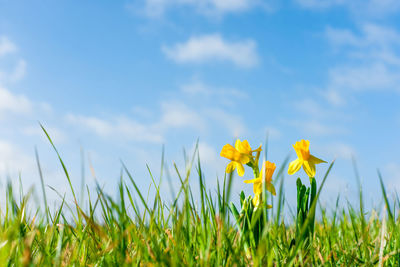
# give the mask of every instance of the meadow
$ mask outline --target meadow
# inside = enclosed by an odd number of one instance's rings
[[[396,212],[400,207],[400,200],[389,201],[381,176],[377,174],[381,182],[380,192],[385,204],[382,210],[364,211],[363,194],[360,184],[358,207],[353,207],[350,203],[345,207],[339,207],[338,202],[333,210],[328,210],[320,205],[318,200],[323,191],[324,184],[335,162],[330,162],[326,173],[321,174],[315,165],[324,162],[309,154],[307,142],[303,140],[293,145],[299,158],[289,164],[288,160],[284,161],[275,173],[276,164],[263,159],[263,167],[259,170],[259,163],[262,147],[252,150],[247,142],[236,142],[235,147],[228,144],[221,150],[221,155],[229,160],[224,178],[218,182],[217,188],[207,188],[197,149],[190,158],[183,173],[175,164],[174,178],[179,179],[181,185],[176,189],[173,201],[164,201],[162,190],[165,177],[153,177],[150,168],[151,186],[156,194],[150,196],[139,190],[137,183],[127,167],[121,162],[123,171],[118,186],[118,196],[107,195],[99,184],[94,195],[87,189],[84,204],[72,183],[68,170],[50,138],[45,131],[68,181],[73,201],[66,200],[65,195],[60,195],[61,204],[55,209],[50,209],[46,199],[45,178],[41,176],[42,202],[38,208],[32,209],[32,190],[22,195],[9,183],[6,189],[6,204],[1,206],[0,249],[0,261],[2,266],[323,266],[387,266],[400,265],[400,228]],[[284,220],[284,201],[283,174],[287,172],[299,177],[297,171],[302,167],[310,177],[297,179],[297,210],[290,223]],[[232,194],[232,183],[243,183],[238,179],[232,180],[235,171],[243,177],[244,167],[252,169],[255,179],[244,181],[254,186],[254,195],[247,196],[243,193],[239,196]],[[194,192],[188,181],[198,181],[199,192]],[[240,198],[240,207],[231,203],[236,198]],[[41,174],[41,164],[37,157],[38,169]],[[164,163],[162,159],[161,171]]]

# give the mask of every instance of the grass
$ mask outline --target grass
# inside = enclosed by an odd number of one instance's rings
[[[384,265],[389,266],[400,265],[400,225],[395,213],[400,204],[398,200],[391,207],[380,174],[381,192],[386,205],[380,215],[375,210],[365,216],[362,192],[360,184],[360,205],[357,209],[349,205],[339,209],[338,200],[331,216],[322,206],[315,209],[320,192],[313,203],[314,209],[318,214],[313,235],[293,242],[296,237],[296,224],[285,225],[282,214],[284,206],[283,169],[278,172],[274,182],[278,189],[273,208],[257,219],[264,222],[258,237],[258,246],[254,245],[254,237],[251,231],[244,233],[236,222],[230,208],[232,181],[232,176],[225,176],[215,190],[206,188],[200,160],[196,152],[188,162],[186,171],[182,174],[174,164],[175,174],[181,185],[174,194],[173,201],[165,202],[161,191],[161,177],[154,178],[149,168],[149,173],[155,193],[151,201],[147,200],[138,187],[128,168],[122,163],[123,170],[118,186],[118,196],[114,198],[106,194],[98,184],[95,196],[87,190],[85,203],[79,203],[67,170],[58,151],[43,128],[56,153],[69,183],[73,202],[60,195],[61,203],[56,209],[49,209],[45,189],[45,179],[42,175],[39,157],[36,153],[43,194],[43,204],[41,208],[31,210],[32,190],[16,198],[11,182],[6,186],[6,203],[1,208],[0,225],[0,261],[3,266],[220,266],[322,266]],[[196,179],[199,184],[199,192],[193,192],[188,179]],[[253,218],[245,218],[251,227]],[[199,195],[198,205],[193,195]]]

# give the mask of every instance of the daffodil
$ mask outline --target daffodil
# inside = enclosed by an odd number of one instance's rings
[[[253,205],[257,207],[260,202],[260,198],[262,193],[263,180],[262,179],[264,178],[266,189],[274,195],[276,195],[276,192],[274,187],[272,183],[272,177],[274,172],[277,166],[273,163],[266,160],[263,164],[262,169],[259,175],[259,176],[254,179],[243,181],[246,183],[253,183],[253,191],[255,195],[253,199]]]
[[[244,175],[244,168],[243,164],[246,164],[250,162],[254,161],[252,153],[261,151],[261,145],[257,150],[252,150],[247,140],[241,141],[238,139],[235,143],[235,147],[227,143],[222,149],[220,154],[221,156],[231,160],[231,162],[227,165],[226,169],[226,173],[230,173],[236,169],[240,177]]]
[[[302,167],[306,173],[309,177],[315,177],[316,169],[315,165],[321,163],[326,163],[326,161],[324,161],[310,154],[309,148],[310,142],[307,140],[303,140],[296,142],[293,146],[295,150],[298,157],[297,159],[293,161],[289,164],[288,173],[289,175],[293,175],[295,173]]]

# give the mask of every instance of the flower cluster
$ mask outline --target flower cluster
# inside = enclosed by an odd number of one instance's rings
[[[253,183],[253,188],[254,196],[252,200],[254,206],[258,207],[262,200],[263,186],[265,186],[265,190],[270,192],[272,195],[276,195],[276,191],[272,182],[272,177],[276,168],[276,164],[269,161],[264,161],[260,172],[258,163],[261,151],[261,145],[253,151],[247,140],[242,141],[237,139],[234,147],[227,143],[222,149],[220,155],[232,161],[226,166],[226,173],[231,173],[236,169],[239,176],[244,176],[245,171],[244,166],[245,164],[253,169],[254,179],[244,180],[244,183]],[[295,143],[293,146],[298,158],[289,164],[288,174],[292,175],[298,171],[299,171],[302,166],[308,176],[311,178],[315,177],[316,169],[316,164],[325,163],[326,162],[310,154],[309,147],[311,143],[307,140],[302,140]]]

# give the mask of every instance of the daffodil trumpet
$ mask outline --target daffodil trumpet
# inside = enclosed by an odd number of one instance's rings
[[[275,163],[273,163],[269,161],[265,161],[263,164],[261,171],[256,177],[256,178],[249,180],[245,180],[244,183],[253,183],[253,191],[255,195],[253,199],[253,206],[258,207],[260,203],[261,198],[263,191],[263,183],[264,185],[266,190],[270,192],[272,195],[276,195],[276,191],[272,183],[272,177],[276,167]]]
[[[289,165],[288,172],[289,175],[292,175],[301,169],[302,166],[304,170],[309,177],[315,177],[316,171],[316,164],[325,163],[327,162],[312,155],[311,155],[309,150],[310,142],[307,140],[302,140],[297,142],[293,145],[293,149],[294,148],[298,158],[290,163]]]

